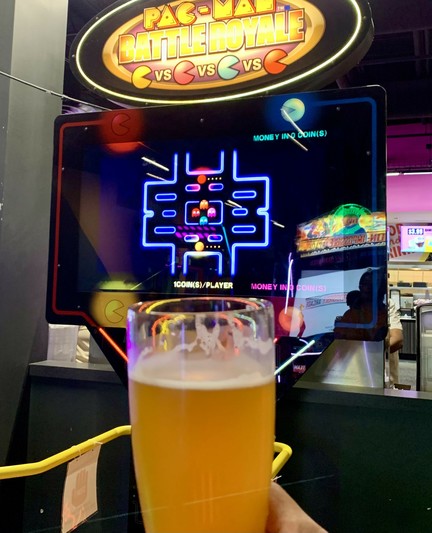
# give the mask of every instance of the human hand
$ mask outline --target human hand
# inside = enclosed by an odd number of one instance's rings
[[[272,482],[270,489],[269,513],[266,526],[266,533],[327,533],[324,529],[319,526],[312,518],[308,516],[286,491],[276,483]]]

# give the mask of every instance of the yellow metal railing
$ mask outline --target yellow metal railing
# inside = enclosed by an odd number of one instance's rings
[[[67,462],[93,449],[96,445],[106,443],[119,437],[131,434],[131,425],[125,425],[113,429],[87,440],[68,449],[38,462],[0,467],[0,480],[14,478],[30,476],[40,474]],[[272,468],[272,478],[274,478],[291,456],[292,452],[291,448],[285,444],[274,442],[274,449],[276,456],[273,461]]]
[[[96,445],[106,443],[118,437],[131,434],[131,425],[125,425],[113,429],[87,440],[68,449],[45,459],[37,462],[19,465],[6,466],[0,467],[0,480],[3,479],[30,476],[40,474],[69,461],[93,449]]]

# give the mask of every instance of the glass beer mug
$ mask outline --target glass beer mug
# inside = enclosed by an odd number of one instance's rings
[[[274,375],[274,325],[273,308],[270,302],[257,299],[208,297],[175,299],[137,304],[128,311],[127,332],[129,398],[134,464],[142,513],[146,533],[264,533],[267,514],[274,441],[275,396]]]

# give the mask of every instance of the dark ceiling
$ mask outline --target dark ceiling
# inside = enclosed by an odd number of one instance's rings
[[[432,0],[369,0],[375,27],[375,37],[369,50],[360,63],[330,86],[339,88],[378,84],[386,89],[388,97],[388,124],[411,122],[432,123]],[[113,2],[109,0],[69,0],[67,52],[76,34],[86,22]],[[115,108],[116,104],[99,98],[84,88],[76,81],[66,65],[64,93],[67,95],[94,104],[102,105],[108,108]]]

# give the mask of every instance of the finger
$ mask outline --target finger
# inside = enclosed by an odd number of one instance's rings
[[[281,487],[275,483],[271,483],[270,491],[269,510],[269,514],[266,527],[266,533],[328,533],[320,526],[308,515],[303,510],[287,492]]]

